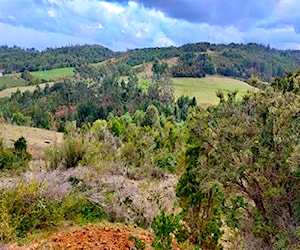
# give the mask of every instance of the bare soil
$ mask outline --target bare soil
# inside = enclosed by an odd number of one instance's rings
[[[145,243],[145,249],[152,249],[151,244],[153,237],[150,232],[134,226],[126,224],[119,224],[104,223],[100,224],[88,224],[82,227],[76,226],[53,233],[46,237],[38,240],[27,246],[7,245],[6,250],[32,250],[47,249],[51,250],[68,249],[72,250],[83,249],[92,249],[115,250],[138,249],[135,245],[133,238]]]

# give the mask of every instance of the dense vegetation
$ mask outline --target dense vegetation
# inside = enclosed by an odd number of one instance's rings
[[[21,125],[28,125],[61,131],[65,132],[65,143],[62,147],[49,149],[45,158],[47,171],[67,171],[80,167],[96,166],[113,175],[123,176],[127,180],[167,181],[168,176],[174,175],[178,177],[176,188],[177,202],[172,213],[161,212],[152,218],[146,217],[141,208],[133,205],[133,200],[127,195],[123,197],[115,196],[116,190],[109,190],[104,201],[90,198],[96,190],[75,176],[67,179],[76,192],[66,193],[57,199],[52,199],[44,190],[48,186],[30,184],[2,190],[0,196],[0,215],[3,221],[0,225],[0,239],[7,241],[24,237],[32,228],[36,230],[60,226],[65,220],[90,221],[105,217],[130,221],[143,226],[152,226],[155,234],[152,246],[156,249],[170,249],[173,236],[180,243],[185,242],[199,249],[221,249],[225,230],[232,243],[242,249],[299,249],[300,203],[300,83],[300,71],[279,77],[287,65],[296,68],[297,52],[290,51],[282,52],[254,44],[248,45],[213,45],[204,43],[187,45],[177,48],[154,49],[158,54],[151,55],[152,48],[143,51],[142,61],[153,61],[151,77],[139,79],[135,68],[129,67],[135,62],[105,62],[96,67],[88,64],[80,64],[75,67],[76,77],[47,86],[43,89],[37,88],[34,92],[14,93],[11,97],[0,100],[0,117],[3,121]],[[240,99],[236,98],[237,92],[232,92],[225,96],[220,90],[217,94],[220,104],[204,108],[198,107],[195,98],[181,96],[175,102],[173,85],[170,76],[175,72],[200,77],[220,71],[224,64],[227,69],[234,62],[231,74],[240,77],[249,77],[253,74],[262,77],[277,77],[261,91],[247,94]],[[12,171],[27,166],[30,158],[26,150],[26,141],[20,137],[13,149],[8,149],[0,142],[0,168]],[[168,53],[162,58],[178,56],[178,63],[172,66],[160,58],[158,53]],[[266,72],[259,66],[260,60],[271,65]],[[284,63],[280,61],[271,61],[288,55],[291,60]],[[153,197],[160,207],[162,197]],[[128,51],[125,58],[129,59],[132,52]],[[140,50],[135,50],[137,59]]]
[[[78,127],[88,122],[93,122],[98,119],[107,119],[108,116],[121,116],[127,113],[131,115],[135,114],[143,125],[152,125],[155,121],[158,113],[167,115],[167,117],[173,115],[177,121],[185,120],[189,107],[197,105],[195,98],[182,97],[178,99],[177,103],[174,103],[173,92],[173,88],[166,67],[162,67],[163,64],[158,63],[154,64],[153,70],[154,74],[153,79],[149,80],[149,84],[144,91],[138,84],[138,79],[135,73],[131,72],[127,83],[119,78],[119,69],[110,63],[96,69],[88,66],[77,67],[78,79],[73,81],[68,80],[56,83],[51,87],[47,86],[43,89],[38,88],[32,93],[28,91],[23,93],[17,92],[7,99],[0,100],[1,105],[0,110],[4,119],[13,123],[20,125],[31,125],[37,127],[62,131],[64,127],[65,122],[76,119]]]
[[[34,49],[23,49],[16,47],[11,48],[4,46],[0,46],[0,68],[7,72],[16,72],[46,70],[50,69],[68,67],[73,67],[88,63],[97,63],[109,59],[123,63],[129,66],[136,66],[141,64],[158,60],[167,60],[173,58],[177,59],[171,70],[173,76],[178,77],[203,77],[207,75],[217,74],[227,76],[248,80],[252,78],[257,78],[263,81],[271,81],[277,77],[283,77],[286,71],[294,71],[300,66],[300,55],[299,51],[273,49],[268,46],[259,45],[254,43],[248,44],[231,44],[227,45],[221,44],[198,43],[188,44],[179,47],[151,48],[129,50],[125,52],[114,52],[101,46],[95,45],[73,46],[54,49],[49,49],[40,52]]]
[[[24,49],[17,47],[0,46],[0,69],[3,69],[6,73],[13,72],[21,72],[26,70],[31,71],[47,70],[57,68],[69,67],[73,67],[80,64],[89,63],[95,63],[103,61],[109,58],[113,57],[113,52],[108,49],[98,45],[85,45],[83,46],[72,46],[53,49],[49,48],[44,51],[38,51],[33,48],[31,49]]]
[[[217,74],[245,79],[249,79],[252,77],[256,77],[264,81],[270,81],[276,77],[283,77],[286,71],[295,70],[299,67],[300,59],[300,55],[299,51],[285,50],[279,50],[273,49],[268,46],[259,45],[254,43],[246,44],[231,44],[227,45],[221,44],[198,43],[187,44],[177,48],[173,47],[162,49],[155,48],[151,49],[142,49],[125,52],[125,62],[131,65],[137,65],[144,62],[149,62],[156,58],[163,59],[174,57],[180,58],[178,62],[174,67],[172,71],[172,75],[179,77],[186,76],[201,77],[207,74]],[[137,60],[136,58],[142,59]]]

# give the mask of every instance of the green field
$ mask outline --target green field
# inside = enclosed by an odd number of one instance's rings
[[[8,74],[10,75],[5,75],[1,77],[0,78],[0,89],[10,88],[13,87],[17,87],[26,85],[26,81],[22,79],[16,74]]]
[[[246,83],[241,81],[230,78],[219,76],[208,76],[203,78],[173,78],[175,89],[175,99],[182,95],[187,95],[190,97],[196,97],[198,104],[203,105],[214,104],[218,104],[219,100],[216,95],[216,91],[221,90],[225,96],[230,92],[237,90],[238,92],[238,96],[242,96],[249,90],[255,91],[255,89]]]
[[[57,80],[61,79],[65,77],[73,76],[74,74],[74,67],[67,67],[65,68],[61,68],[49,70],[33,72],[30,72],[33,76],[41,79],[50,80]]]

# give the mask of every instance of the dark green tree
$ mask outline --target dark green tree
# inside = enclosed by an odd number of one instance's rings
[[[297,233],[300,223],[299,219],[300,185],[300,105],[300,96],[291,92],[279,92],[269,87],[265,91],[246,96],[240,101],[235,100],[235,94],[231,94],[226,101],[222,101],[218,106],[210,108],[206,111],[193,112],[189,119],[190,145],[186,153],[186,170],[178,182],[177,193],[183,208],[183,213],[189,225],[194,231],[193,241],[201,245],[209,243],[218,243],[223,222],[228,226],[238,231],[243,238],[246,248],[267,249],[285,249],[292,246],[297,247],[299,243]]]

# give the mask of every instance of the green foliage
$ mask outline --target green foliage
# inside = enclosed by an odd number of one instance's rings
[[[67,168],[69,168],[76,167],[84,157],[86,150],[85,145],[83,139],[69,136],[64,140],[64,145],[62,151],[62,159],[63,165]]]
[[[159,115],[158,109],[153,105],[151,105],[147,107],[145,114],[144,119],[142,123],[143,126],[148,126],[152,127],[153,126],[158,125]]]
[[[146,248],[146,244],[139,239],[133,236],[130,236],[130,240],[131,240],[133,241],[135,245],[135,249],[138,250],[144,250]]]
[[[155,235],[155,237],[152,243],[153,248],[157,250],[171,250],[172,248],[172,241],[174,236],[176,238],[178,242],[183,242],[187,239],[188,235],[188,231],[187,230],[182,223],[182,219],[180,215],[174,215],[173,213],[169,214],[166,214],[162,209],[159,214],[152,219],[151,226]]]
[[[29,162],[30,161],[32,156],[27,152],[27,143],[24,137],[20,137],[14,144],[14,149],[5,148],[2,137],[1,139],[0,137],[0,170],[3,169],[17,169],[27,167]]]
[[[242,101],[237,101],[234,93],[216,107],[211,107],[201,112],[193,112],[189,119],[190,146],[186,152],[186,170],[178,182],[177,191],[185,218],[190,228],[198,228],[198,232],[206,237],[205,228],[212,232],[214,237],[219,235],[224,220],[229,226],[238,231],[244,238],[246,247],[253,245],[257,248],[287,248],[287,246],[295,246],[299,243],[296,234],[296,230],[299,225],[297,218],[299,212],[295,206],[300,200],[299,194],[300,180],[296,173],[299,168],[300,123],[299,108],[300,99],[298,95],[291,92],[278,92],[268,87],[265,91],[246,96]],[[200,218],[209,227],[199,228],[199,220],[194,218]],[[206,213],[210,216],[201,216]]]
[[[11,48],[7,46],[0,46],[0,68],[6,69],[6,72],[17,71],[15,72],[47,70],[56,68],[73,67],[78,64],[91,63],[97,63],[106,59],[113,57],[113,52],[108,49],[98,45],[85,45],[81,46],[77,45],[75,46],[70,46],[59,48],[52,49],[50,48],[41,52],[37,50],[33,49],[23,49],[15,46]]]
[[[29,125],[30,123],[30,119],[31,121],[30,117],[26,116],[25,116],[20,112],[19,111],[14,113],[13,114],[11,120],[12,123],[18,125]]]
[[[25,71],[21,73],[21,78],[27,81],[28,82],[32,81],[33,79],[33,77],[28,70],[25,70]]]
[[[59,167],[62,162],[62,153],[60,149],[56,148],[50,148],[45,151],[45,159],[46,165],[48,169],[55,169]]]
[[[43,192],[47,186],[45,183],[41,185],[37,183],[30,183],[29,185],[25,184],[20,184],[14,190],[5,189],[0,195],[0,240],[6,242],[18,240],[24,237],[29,233],[33,233],[39,230],[47,230],[55,228],[67,222],[83,223],[99,221],[107,218],[107,217],[101,208],[96,204],[89,201],[85,198],[76,197],[72,195],[67,196],[59,200],[50,200],[43,195]]]

